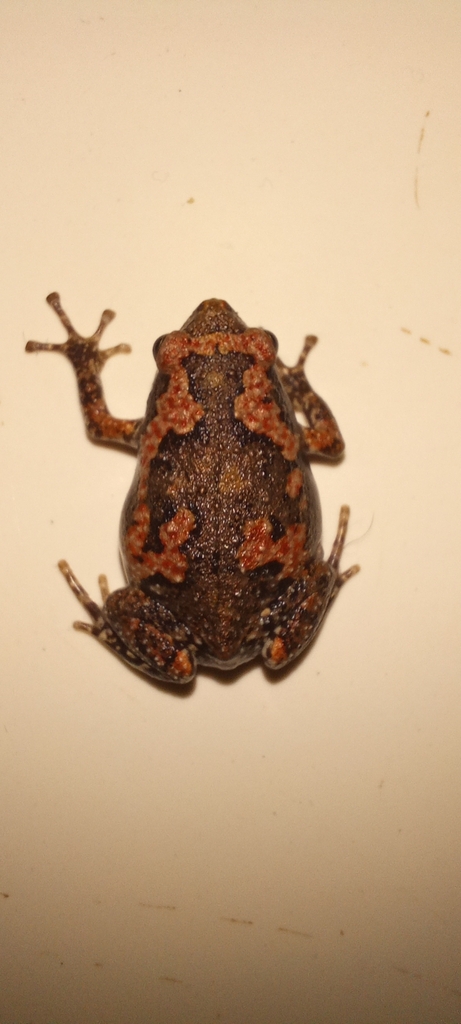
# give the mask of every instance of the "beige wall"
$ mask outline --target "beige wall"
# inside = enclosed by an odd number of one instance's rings
[[[0,1024],[442,1024],[461,1021],[460,915],[460,484],[461,6],[457,3],[178,0],[42,2],[1,4],[1,308],[2,492],[1,685]],[[153,373],[152,341],[182,323],[199,301],[214,294],[227,299],[250,324],[262,324],[279,336],[282,357],[295,361],[305,332],[321,336],[308,368],[312,382],[331,405],[346,437],[347,457],[339,467],[314,467],[323,505],[325,548],[330,548],[341,503],[349,502],[353,511],[343,567],[360,560],[363,571],[344,588],[311,653],[273,686],[256,664],[229,681],[201,672],[192,695],[182,700],[142,681],[90,639],[70,628],[80,609],[54,566],[64,556],[95,597],[98,573],[107,571],[112,588],[123,584],[117,548],[118,516],[134,469],[130,456],[92,446],[84,437],[71,370],[59,357],[23,355],[27,338],[61,340],[64,333],[43,299],[55,288],[80,331],[91,333],[104,306],[118,310],[106,344],[132,343],[133,353],[110,362],[104,375],[110,407],[119,415],[141,416]]]

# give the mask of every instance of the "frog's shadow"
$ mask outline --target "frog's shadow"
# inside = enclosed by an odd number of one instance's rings
[[[199,665],[197,667],[197,676],[188,684],[184,685],[172,684],[151,678],[147,679],[144,674],[133,667],[131,669],[142,681],[147,682],[154,688],[162,692],[182,699],[191,697],[199,684],[201,677],[205,677],[222,686],[232,686],[238,682],[252,669],[256,667],[260,668],[267,684],[274,685],[282,683],[294,672],[295,668],[300,668],[309,654],[317,640],[317,635],[306,649],[284,668],[276,671],[271,670],[264,666],[260,660],[256,658],[230,671]]]
[[[317,640],[317,634],[306,649],[283,668],[276,670],[272,670],[265,666],[259,657],[257,657],[245,663],[241,666],[231,671],[210,668],[198,665],[197,676],[206,676],[221,685],[226,686],[232,685],[238,682],[250,669],[259,668],[266,682],[273,686],[277,685],[285,681],[288,677],[294,673],[295,669],[301,667]]]

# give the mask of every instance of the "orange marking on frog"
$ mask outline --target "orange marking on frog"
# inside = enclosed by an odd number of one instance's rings
[[[246,539],[238,549],[237,556],[242,572],[247,572],[274,561],[280,562],[284,566],[278,578],[291,576],[296,577],[304,567],[307,555],[305,550],[306,528],[304,524],[297,524],[288,526],[285,534],[277,541],[272,540],[272,525],[269,520],[262,518],[247,523],[244,528],[244,534]]]
[[[177,653],[172,666],[172,672],[177,675],[185,677],[190,676],[193,670],[193,667],[186,649],[182,649]]]
[[[235,399],[234,407],[236,418],[241,420],[250,430],[268,437],[278,446],[282,449],[282,454],[287,460],[292,461],[296,458],[299,447],[299,436],[294,434],[281,419],[279,407],[271,400],[267,401],[267,397],[273,387],[263,366],[256,363],[243,374],[244,392]]]
[[[217,339],[217,344],[221,353],[243,352],[252,356],[255,362],[263,364],[266,369],[275,362],[276,355],[274,345],[271,339],[263,330],[253,330],[249,329],[241,334],[236,334],[218,333],[209,337]]]
[[[290,472],[287,478],[286,487],[286,492],[290,498],[297,498],[300,492],[303,484],[303,476],[300,468],[296,468]]]
[[[160,527],[159,534],[164,550],[159,553],[151,551],[142,551],[149,531],[150,519],[150,513],[146,503],[141,503],[135,511],[133,518],[136,525],[132,525],[127,532],[126,549],[129,560],[132,579],[136,583],[158,572],[171,582],[178,583],[184,580],[187,567],[187,560],[185,555],[178,549],[187,540],[195,524],[195,518],[192,512],[186,508],[179,509],[175,516]]]
[[[286,660],[288,653],[284,641],[280,637],[276,637],[273,642],[270,648],[269,656],[272,662],[273,662],[277,665]]]

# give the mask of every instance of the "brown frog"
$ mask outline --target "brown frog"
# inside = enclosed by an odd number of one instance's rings
[[[283,668],[312,642],[326,612],[343,583],[358,571],[358,565],[340,573],[339,566],[350,512],[342,506],[337,533],[329,559],[323,561],[319,499],[309,464],[310,455],[336,460],[344,452],[344,442],[331,411],[310,386],[302,368],[316,337],[308,337],[296,366],[289,369],[277,356],[277,339],[268,331],[248,327],[224,300],[211,299],[201,303],[181,328],[156,340],[153,350],[158,369],[142,420],[126,420],[113,417],[107,409],[99,374],[109,356],[131,350],[126,344],[100,351],[100,336],[115,314],[106,309],[94,335],[85,339],[76,332],[61,306],[58,293],[46,297],[67,331],[69,339],[61,345],[28,341],[27,351],[60,351],[71,361],[76,373],[82,410],[89,438],[137,451],[137,467],[121,518],[121,550],[128,586],[110,593],[105,575],[99,578],[103,604],[100,608],[83,589],[65,560],[58,566],[94,623],[75,623],[76,628],[90,633],[131,666],[164,683],[188,684],[195,676],[197,664],[229,670],[260,655],[271,670]],[[303,412],[307,425],[299,425],[294,411]]]

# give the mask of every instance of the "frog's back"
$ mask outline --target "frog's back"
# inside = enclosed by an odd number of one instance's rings
[[[274,364],[274,341],[262,331],[217,331],[196,337],[178,331],[162,340],[163,358],[157,355],[160,370],[150,396],[141,435],[137,473],[126,502],[122,524],[122,546],[128,579],[165,602],[203,641],[210,663],[231,662],[235,652],[241,652],[235,662],[243,660],[244,637],[260,634],[261,611],[288,587],[317,549],[320,525],[317,494],[307,462],[299,454],[300,429]],[[255,654],[250,638],[247,658]]]

